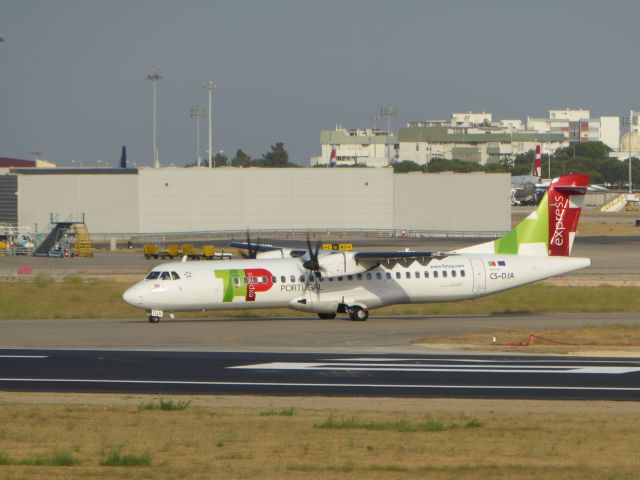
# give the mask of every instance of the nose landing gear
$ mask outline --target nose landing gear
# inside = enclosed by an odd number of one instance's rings
[[[159,323],[161,318],[163,317],[164,313],[162,310],[152,310],[151,312],[147,312],[148,314],[148,322],[151,323]]]

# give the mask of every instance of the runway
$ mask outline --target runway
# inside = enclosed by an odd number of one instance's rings
[[[232,352],[186,352],[63,350],[0,350],[0,389],[11,391],[90,392],[174,394],[226,394],[408,397],[424,398],[435,397],[476,398],[608,400],[640,400],[640,360],[590,358],[445,355],[366,355],[299,354]]]

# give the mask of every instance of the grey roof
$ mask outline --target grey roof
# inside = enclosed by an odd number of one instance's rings
[[[334,145],[332,144],[340,145],[357,144],[361,145],[372,144],[379,144],[394,143],[396,139],[395,135],[358,135],[352,136],[344,132],[334,130],[330,131],[322,130],[320,137],[320,144]]]
[[[121,174],[130,174],[137,175],[139,171],[135,168],[63,168],[58,167],[56,168],[13,168],[9,171],[14,174],[27,175],[89,175],[104,174],[108,175]]]
[[[448,133],[449,127],[406,127],[399,130],[399,142],[425,142],[456,143],[468,143],[475,142],[479,143],[494,142],[516,142],[520,141],[539,142],[562,142],[564,138],[563,134],[530,132],[498,133]]]

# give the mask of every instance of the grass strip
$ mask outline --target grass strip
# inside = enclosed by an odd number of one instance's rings
[[[563,287],[540,283],[473,300],[448,303],[397,305],[375,310],[375,316],[394,315],[452,315],[530,313],[534,314],[564,312],[640,312],[640,298],[638,287],[625,286]],[[124,303],[121,295],[132,283],[106,279],[82,279],[76,276],[71,276],[60,282],[44,276],[38,276],[35,280],[6,282],[0,283],[0,319],[39,319],[134,318],[146,319],[145,313]],[[216,318],[300,316],[304,314],[286,309],[244,310],[210,312],[180,313],[180,318]]]
[[[72,466],[80,464],[80,461],[74,457],[72,453],[66,450],[60,450],[55,452],[50,456],[39,456],[29,457],[22,460],[16,460],[12,459],[4,452],[0,452],[0,465],[48,466]]]
[[[147,452],[138,455],[132,454],[125,454],[120,451],[120,449],[112,449],[104,460],[99,463],[103,466],[118,467],[147,466],[151,466],[151,455]]]
[[[264,410],[260,412],[260,416],[292,416],[295,414],[295,410],[292,406],[291,408],[285,408],[280,410],[272,409]]]
[[[187,409],[192,402],[189,400],[182,400],[178,401],[168,400],[161,399],[160,401],[155,401],[143,403],[138,406],[138,410],[143,411],[155,410],[172,411],[183,411]]]
[[[358,429],[380,431],[417,432],[437,432],[462,428],[478,428],[484,425],[477,418],[461,424],[455,423],[450,423],[446,424],[439,421],[415,422],[409,422],[405,420],[390,422],[385,422],[363,421],[354,416],[337,419],[334,414],[330,414],[325,421],[314,425],[315,428],[341,430]]]

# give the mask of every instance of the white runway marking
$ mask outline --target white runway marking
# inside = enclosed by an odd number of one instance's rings
[[[46,355],[0,355],[0,358],[10,358],[31,359],[41,359],[48,358],[48,356]]]
[[[316,371],[320,370],[343,371],[373,371],[404,372],[457,372],[464,373],[468,372],[493,373],[550,373],[593,374],[620,374],[631,373],[640,371],[640,367],[564,365],[560,366],[520,365],[482,365],[474,364],[466,365],[462,364],[456,365],[430,364],[364,363],[294,362],[273,362],[260,364],[233,366],[227,368],[238,369],[265,370],[305,370]]]
[[[276,382],[231,382],[197,381],[159,380],[94,379],[71,379],[21,378],[0,378],[0,382],[41,383],[74,383],[97,384],[129,384],[152,385],[183,385],[206,386],[244,386],[267,387],[318,387],[341,388],[365,388],[388,389],[422,389],[489,390],[529,390],[584,391],[640,392],[640,387],[591,387],[569,386],[511,386],[489,385],[442,385],[420,384],[413,385],[399,384],[363,384],[341,383],[298,383]]]

